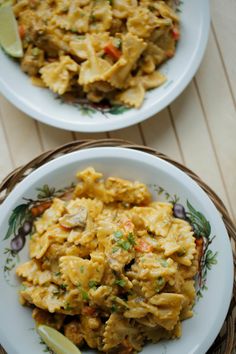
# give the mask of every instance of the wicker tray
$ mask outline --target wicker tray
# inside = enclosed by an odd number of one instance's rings
[[[193,172],[181,164],[173,160],[151,148],[134,144],[134,143],[118,139],[104,139],[100,140],[78,140],[62,146],[56,149],[43,153],[25,165],[16,169],[5,178],[0,185],[0,205],[7,196],[14,188],[17,184],[33,171],[47,162],[54,159],[59,156],[75,151],[89,148],[107,146],[119,146],[142,151],[151,154],[171,163],[186,173],[199,184],[200,187],[206,192],[221,214],[229,235],[234,255],[234,263],[235,275],[236,273],[236,229],[230,217],[228,212],[220,198],[215,193]],[[226,319],[218,336],[212,346],[207,353],[216,354],[231,354],[235,353],[236,343],[236,278],[235,276],[233,294],[229,310]],[[0,346],[0,354],[6,354],[5,350]]]

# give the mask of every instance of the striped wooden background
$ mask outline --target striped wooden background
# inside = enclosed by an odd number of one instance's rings
[[[180,97],[166,109],[143,123],[132,127],[109,133],[87,134],[69,132],[47,126],[31,119],[14,107],[0,95],[0,180],[5,176],[15,167],[25,163],[45,150],[56,147],[69,141],[80,138],[119,137],[150,146],[185,164],[191,169],[198,174],[215,190],[225,203],[234,219],[236,218],[236,83],[236,0],[211,0],[212,19],[211,30],[207,49],[201,66],[196,76]]]

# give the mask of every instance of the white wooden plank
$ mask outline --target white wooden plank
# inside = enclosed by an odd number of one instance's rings
[[[8,142],[10,146],[11,152],[12,157],[15,165],[18,166],[25,163],[42,152],[42,150],[36,128],[35,121],[20,111],[11,104],[4,98],[0,95],[0,102],[2,114],[3,123],[5,128],[6,133]]]
[[[99,139],[103,139],[108,137],[107,133],[102,133],[104,132],[98,133],[80,133],[76,132],[75,134],[75,138],[80,140],[81,139],[95,139],[95,140]]]
[[[112,138],[117,138],[127,140],[133,142],[137,144],[141,144],[142,145],[144,143],[142,139],[142,137],[140,133],[139,126],[137,125],[135,125],[133,126],[115,131],[110,132],[109,135]]]
[[[1,109],[0,111],[0,158],[0,181],[9,173],[13,170],[14,166],[12,160],[8,145],[4,131],[4,128],[2,122]]]
[[[236,117],[234,105],[230,91],[225,78],[225,74],[212,33],[211,32],[208,46],[204,60],[196,77],[197,84],[207,119],[219,162],[219,166],[224,179],[228,195],[233,211],[236,211],[236,191],[235,187],[236,175]],[[234,212],[234,216],[236,217],[236,212]]]
[[[142,123],[142,127],[144,138],[146,145],[150,146],[167,155],[175,160],[180,162],[182,161],[181,154],[173,127],[171,121],[171,119],[167,109],[165,109],[157,114],[157,115],[149,119]]]
[[[40,136],[44,150],[53,149],[59,146],[67,143],[73,140],[73,137],[72,132],[56,128],[40,123],[38,123],[38,127]]]
[[[224,63],[228,74],[228,78],[231,86],[234,97],[234,104],[236,101],[236,67],[235,63],[236,51],[236,23],[235,19],[236,13],[236,0],[211,0],[212,20],[217,38],[219,45],[222,57]]]
[[[212,144],[209,136],[207,127],[196,90],[192,82],[183,93],[171,106],[171,110],[174,118],[174,122],[183,154],[184,158],[185,164],[197,174],[216,191],[223,200],[228,204],[226,195]]]

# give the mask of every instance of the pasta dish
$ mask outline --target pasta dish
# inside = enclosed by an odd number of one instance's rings
[[[176,43],[180,37],[179,26],[179,19],[176,13],[173,0],[160,1],[140,0],[51,0],[44,1],[36,0],[13,0],[13,7],[19,27],[19,32],[23,44],[24,54],[21,60],[21,69],[31,77],[33,84],[48,88],[55,93],[62,96],[68,93],[75,97],[88,100],[94,103],[107,102],[114,105],[121,105],[138,108],[142,105],[146,91],[164,84],[166,77],[158,71],[159,65],[175,55]]]
[[[20,292],[20,301],[22,305],[33,306],[33,317],[37,324],[46,324],[62,332],[79,347],[86,345],[102,352],[123,354],[139,352],[147,341],[156,342],[162,339],[177,338],[181,336],[181,321],[191,317],[195,298],[194,277],[198,270],[198,255],[191,225],[186,221],[174,217],[172,204],[152,200],[151,194],[145,184],[114,177],[104,179],[102,174],[90,167],[77,173],[78,181],[72,194],[53,199],[47,210],[37,217],[34,223],[34,231],[29,242],[30,260],[18,266],[16,273],[23,280]]]

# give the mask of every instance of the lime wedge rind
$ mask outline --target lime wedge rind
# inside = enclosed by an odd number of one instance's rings
[[[80,350],[66,337],[58,331],[51,327],[44,325],[40,325],[37,327],[37,331],[43,340],[52,351],[56,354],[81,354]]]
[[[17,21],[16,21],[13,10],[11,5],[5,5],[3,4],[0,8],[0,44],[6,53],[13,57],[17,57],[18,58],[23,56],[23,51],[22,44],[18,31]]]

